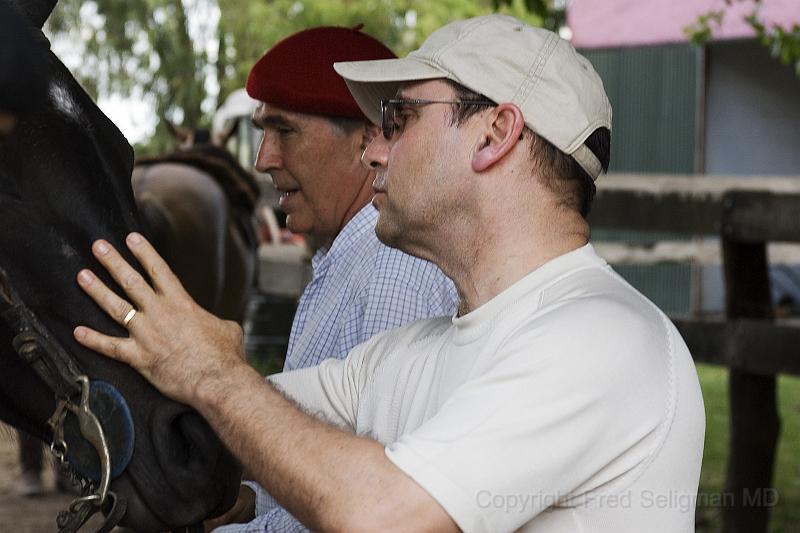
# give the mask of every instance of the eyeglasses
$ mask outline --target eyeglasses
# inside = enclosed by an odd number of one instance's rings
[[[402,98],[396,99],[381,100],[381,124],[383,136],[388,140],[392,138],[395,132],[401,132],[404,130],[406,119],[402,112],[404,106],[420,106],[434,104],[469,105],[494,106],[498,104],[487,100],[465,100],[447,101],[416,99],[409,99]]]

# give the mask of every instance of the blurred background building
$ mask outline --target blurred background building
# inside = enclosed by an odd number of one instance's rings
[[[746,20],[753,13],[768,32],[776,23],[785,29],[800,23],[800,2],[793,0],[734,1],[714,0],[571,0],[566,7],[566,23],[574,45],[593,63],[603,79],[614,109],[611,172],[738,176],[755,180],[762,176],[800,176],[800,72],[771,56],[771,48],[760,41],[758,29]],[[649,266],[617,265],[619,271],[667,311],[675,313],[713,313],[723,311],[722,277],[719,265],[663,263]],[[800,268],[780,263],[772,268],[773,296],[776,301],[789,296],[800,302]],[[594,239],[646,243],[672,237],[631,232],[597,232]]]

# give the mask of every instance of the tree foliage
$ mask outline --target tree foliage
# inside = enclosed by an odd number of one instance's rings
[[[691,42],[699,46],[704,44],[712,38],[715,30],[721,26],[727,14],[727,10],[735,3],[740,3],[744,2],[753,3],[754,7],[752,11],[744,17],[744,21],[753,29],[759,42],[769,50],[771,55],[785,65],[792,65],[796,75],[800,78],[800,25],[794,23],[790,28],[778,25],[768,27],[762,20],[759,12],[764,0],[725,0],[725,4],[721,9],[713,10],[700,14],[692,24],[684,28],[684,32]]]
[[[114,94],[152,102],[159,119],[165,118],[190,128],[207,126],[216,107],[231,92],[243,86],[250,68],[263,53],[282,38],[302,29],[319,25],[364,26],[364,31],[384,42],[400,56],[415,48],[435,29],[450,21],[495,12],[512,14],[533,25],[557,28],[564,17],[553,6],[552,0],[345,0],[61,0],[46,29],[56,39],[67,39],[81,49],[81,62],[72,71],[94,98]],[[160,119],[154,137],[139,151],[152,152],[163,150],[170,142],[164,122]]]
[[[208,95],[207,77],[216,59],[205,42],[199,42],[190,35],[189,26],[190,17],[198,22],[195,33],[200,36],[208,35],[210,29],[204,26],[202,15],[215,6],[211,0],[196,0],[184,3],[179,0],[96,0],[85,2],[78,0],[61,0],[48,22],[47,30],[56,39],[66,39],[80,51],[82,61],[72,69],[74,74],[94,98],[115,94],[151,102],[158,117],[194,126],[203,124],[203,108],[209,112]],[[163,123],[158,124],[152,150],[164,149],[170,142]]]

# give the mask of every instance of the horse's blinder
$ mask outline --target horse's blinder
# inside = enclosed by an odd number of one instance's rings
[[[63,467],[81,484],[82,496],[72,501],[68,509],[58,514],[58,533],[75,533],[92,515],[101,510],[106,514],[106,519],[97,533],[104,533],[111,530],[125,514],[126,503],[123,498],[108,490],[110,481],[124,471],[132,457],[134,433],[130,411],[122,395],[109,383],[91,381],[18,296],[4,270],[0,268],[0,318],[14,332],[13,347],[18,354],[54,392],[57,406],[48,423],[53,435],[50,449]],[[82,453],[70,453],[67,442],[75,449]],[[113,431],[108,433],[116,438],[110,441],[104,427]],[[93,449],[96,453],[97,461],[91,453]]]

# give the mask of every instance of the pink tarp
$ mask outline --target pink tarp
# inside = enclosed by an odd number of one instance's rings
[[[683,28],[694,23],[698,15],[714,10],[728,9],[720,27],[712,24],[715,39],[725,39],[753,37],[753,29],[742,19],[753,11],[756,3],[751,0],[733,0],[732,5],[727,7],[725,0],[570,0],[567,4],[567,23],[572,31],[572,42],[578,48],[599,48],[658,44],[687,41]],[[800,23],[800,0],[761,0],[760,17],[768,26],[777,23],[787,28]]]

